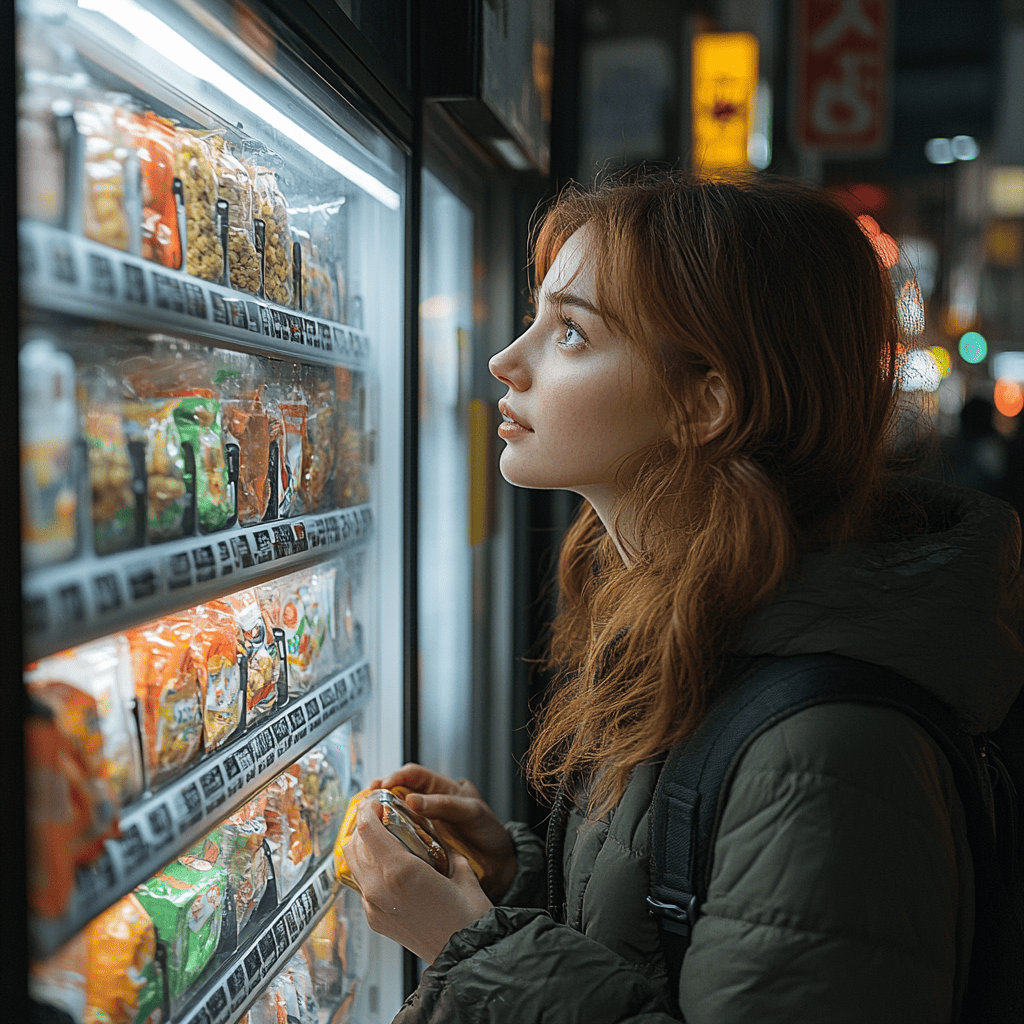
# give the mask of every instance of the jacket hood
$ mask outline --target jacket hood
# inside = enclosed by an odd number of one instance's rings
[[[994,729],[1001,723],[1024,680],[1024,581],[1021,574],[1021,527],[1013,508],[983,493],[907,478],[894,485],[894,491],[923,512],[929,527],[899,540],[850,544],[836,551],[816,552],[803,557],[793,578],[778,591],[772,602],[749,617],[734,650],[741,655],[834,653],[885,666],[918,683],[954,709],[964,730],[972,734]]]

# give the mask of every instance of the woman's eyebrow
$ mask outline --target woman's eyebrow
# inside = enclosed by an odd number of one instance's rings
[[[602,318],[599,309],[587,299],[575,293],[567,291],[558,291],[552,292],[542,291],[538,297],[550,301],[555,307],[573,306],[584,310],[598,318]]]

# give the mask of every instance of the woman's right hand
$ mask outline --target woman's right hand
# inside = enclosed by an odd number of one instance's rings
[[[466,780],[456,781],[414,763],[408,763],[386,777],[372,782],[369,789],[403,786],[412,791],[403,798],[409,807],[443,826],[470,857],[477,861],[484,873],[480,880],[481,888],[492,902],[497,902],[508,891],[517,870],[513,843],[503,824],[481,797],[475,786]]]

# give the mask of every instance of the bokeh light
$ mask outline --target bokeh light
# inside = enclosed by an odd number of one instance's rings
[[[1007,417],[1013,417],[1019,414],[1024,408],[1024,392],[1018,382],[1003,379],[995,382],[993,402],[998,412]]]
[[[942,379],[941,371],[933,354],[929,349],[911,349],[899,358],[897,371],[901,388],[907,392],[919,391],[926,392],[933,392],[938,389]]]
[[[981,363],[987,355],[987,341],[979,332],[971,331],[964,334],[960,339],[958,345],[958,351],[963,360],[971,364]]]
[[[942,378],[948,377],[951,371],[951,357],[949,351],[943,346],[937,345],[931,347],[929,350],[933,356]]]

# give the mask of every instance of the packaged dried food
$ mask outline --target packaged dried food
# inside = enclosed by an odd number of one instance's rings
[[[266,796],[262,792],[245,804],[221,825],[227,859],[229,890],[234,896],[237,934],[241,934],[264,897],[269,879],[269,868],[264,841],[267,833],[265,816]]]
[[[218,748],[237,731],[243,720],[243,698],[241,687],[235,619],[232,608],[226,601],[213,601],[192,610],[192,650],[203,707],[204,748],[209,751]]]
[[[82,410],[82,430],[87,449],[92,501],[93,544],[97,554],[108,554],[130,548],[136,541],[137,530],[134,486],[135,474],[130,455],[120,404],[89,404]]]
[[[64,226],[66,205],[65,186],[69,156],[66,137],[62,130],[70,117],[71,105],[61,91],[40,83],[33,83],[18,96],[17,154],[18,162],[18,216],[58,227]]]
[[[317,651],[317,643],[319,612],[316,593],[311,586],[312,574],[307,571],[294,574],[281,582],[281,621],[285,635],[288,666],[288,690],[291,697],[299,696],[307,692],[316,682],[314,661]]]
[[[265,815],[268,845],[277,880],[278,900],[284,898],[302,878],[312,857],[312,843],[308,824],[303,809],[298,767],[294,763],[265,788],[266,802]]]
[[[167,946],[167,980],[172,1009],[202,976],[216,953],[220,940],[223,923],[227,875],[225,866],[190,852],[167,865],[162,871],[135,890],[135,895],[152,918],[159,938]],[[219,837],[214,843],[219,847]]]
[[[261,521],[267,516],[271,493],[270,457],[271,453],[271,416],[262,399],[263,391],[262,386],[246,396],[226,398],[223,403],[223,421],[226,438],[239,447],[238,520],[240,524],[247,525]]]
[[[307,401],[306,433],[300,477],[299,490],[304,510],[308,512],[320,510],[325,502],[327,484],[334,465],[336,424],[335,419],[335,394],[333,373],[327,368],[309,366],[304,368],[303,389]]]
[[[276,172],[264,167],[254,167],[257,216],[265,223],[265,236],[263,252],[263,272],[264,294],[268,300],[290,307],[293,303],[293,271],[292,240],[289,225],[287,203],[279,188]]]
[[[94,752],[87,754],[60,724],[51,708],[30,698],[25,724],[27,833],[28,841],[28,899],[31,912],[44,918],[59,918],[67,911],[78,869],[93,864],[102,852],[104,839],[115,837],[116,827],[112,802],[107,798],[103,786],[98,793],[93,770],[97,738],[95,729],[90,737]],[[74,691],[67,696],[77,704],[75,716],[85,724],[89,721],[89,699],[80,691]]]
[[[304,949],[300,948],[298,952],[292,956],[281,973],[284,987],[288,1019],[296,1024],[319,1024],[319,1010],[307,955]]]
[[[138,163],[134,158],[125,124],[131,115],[120,107],[96,100],[83,100],[75,110],[75,122],[82,141],[81,175],[82,187],[82,233],[88,238],[123,251],[132,251],[133,232],[132,225],[138,218],[133,217],[131,208],[137,204],[138,186]]]
[[[36,338],[27,342],[19,351],[20,447],[23,558],[29,567],[53,563],[71,557],[76,547],[75,521],[77,505],[73,453],[77,435],[77,414],[75,398],[75,369],[73,360],[46,338]]]
[[[126,400],[122,407],[126,432],[130,440],[144,444],[147,480],[146,537],[151,544],[184,536],[189,503],[189,497],[185,481],[186,468],[180,433],[174,415],[180,398],[145,400]]]
[[[190,620],[183,617],[169,617],[151,622],[128,632],[140,720],[143,730],[143,749],[149,784],[158,785],[177,774],[196,758],[201,749],[203,718],[198,671],[192,652]]]
[[[237,647],[247,669],[246,684],[246,723],[250,727],[271,713],[277,705],[278,686],[283,667],[283,662],[276,642],[266,626],[255,589],[249,588],[229,596],[226,600],[233,613]]]
[[[335,385],[337,398],[336,415],[336,443],[334,463],[333,496],[336,507],[343,508],[364,503],[369,500],[369,488],[366,473],[364,446],[365,442],[363,426],[364,416],[363,402],[365,393],[361,379],[355,379],[351,371],[340,367],[335,369]]]
[[[222,226],[220,234],[221,244],[226,247],[229,281],[230,287],[256,295],[261,290],[260,263],[254,242],[253,225],[255,195],[251,174],[247,166],[231,152],[229,145],[222,135],[215,135],[211,139],[217,182],[218,201],[227,201],[227,227]]]
[[[174,174],[181,182],[184,200],[186,231],[185,262],[188,273],[208,281],[221,282],[224,270],[224,252],[216,226],[215,216],[218,192],[212,140],[220,137],[215,133],[177,127],[175,133]]]
[[[267,387],[264,397],[271,419],[270,436],[278,440],[277,511],[280,517],[298,515],[304,510],[300,492],[306,435],[306,424],[308,408],[304,394],[295,382],[282,382]],[[292,367],[287,367],[286,373],[292,372]]]
[[[332,849],[334,840],[342,821],[348,802],[348,794],[343,785],[343,781],[324,748],[320,746],[309,751],[298,760],[299,778],[303,801],[310,813],[314,854],[318,859]]]
[[[88,959],[85,1021],[94,1024],[161,1024],[163,987],[156,953],[156,932],[153,919],[136,895],[128,894],[94,919],[86,928]]]
[[[140,795],[143,785],[140,749],[131,705],[124,697],[131,689],[131,665],[128,642],[124,634],[114,634],[42,659],[25,669],[25,682],[32,697],[51,709],[59,727],[80,752],[93,780],[98,799],[110,804],[115,815]]]
[[[317,257],[312,251],[308,255],[304,250],[302,260],[302,277],[303,295],[302,308],[312,315],[333,320],[338,319],[334,287],[328,265]]]
[[[139,161],[141,184],[142,219],[141,224],[141,253],[144,258],[173,269],[181,269],[181,242],[178,224],[178,199],[174,192],[176,138],[173,122],[149,111],[129,117],[128,127]]]
[[[235,503],[227,466],[221,420],[221,403],[208,391],[204,393],[194,393],[180,399],[174,407],[173,414],[181,441],[191,446],[194,455],[196,507],[200,530],[213,533],[229,524],[235,513]]]
[[[308,962],[315,995],[319,1003],[336,1003],[342,994],[342,977],[341,966],[336,953],[336,945],[338,926],[336,903],[332,902],[324,916],[314,927],[309,938],[303,946]]]

